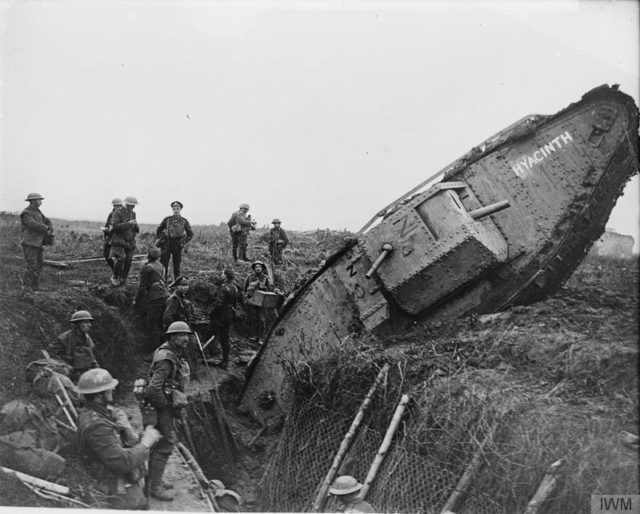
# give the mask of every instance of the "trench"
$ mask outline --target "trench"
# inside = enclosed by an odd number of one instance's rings
[[[189,397],[189,405],[184,410],[183,417],[178,425],[179,438],[191,452],[207,478],[221,480],[227,488],[236,486],[238,481],[237,467],[239,458],[239,453],[235,440],[225,416],[223,408],[217,389],[213,388],[205,392],[199,392]]]

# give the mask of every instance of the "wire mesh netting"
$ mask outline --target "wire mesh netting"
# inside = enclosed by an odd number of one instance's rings
[[[268,511],[310,511],[317,492],[333,461],[334,455],[351,423],[350,419],[316,405],[295,405],[288,417],[279,444],[262,480],[261,487],[261,506]],[[454,489],[460,474],[432,462],[423,455],[401,443],[392,445],[378,473],[375,483],[385,485],[371,488],[367,499],[379,512],[438,512]],[[364,479],[385,435],[376,430],[365,428],[359,432],[340,470],[340,474],[347,474]],[[331,497],[326,506],[325,511],[335,511],[335,501]]]
[[[454,376],[417,384],[405,391],[412,399],[403,415],[397,431],[365,499],[379,512],[406,512],[439,513],[446,506],[459,514],[491,514],[523,512],[552,463],[562,457],[567,461],[557,489],[545,503],[543,512],[583,512],[588,509],[590,494],[627,494],[638,490],[637,455],[629,456],[610,435],[619,421],[587,417],[580,411],[531,394],[525,385],[506,381],[499,373],[489,370],[469,370]],[[298,375],[301,385],[297,388],[277,445],[261,481],[259,503],[263,511],[309,512],[345,435],[379,367],[366,368],[354,359],[345,359],[349,366],[359,366],[359,375],[346,366],[326,365],[330,379],[323,381],[320,368],[313,368],[314,374]],[[371,405],[336,475],[351,475],[363,483],[379,449],[395,408],[406,386],[406,369],[396,366],[373,397]],[[324,508],[324,512],[335,512],[338,506],[330,495]]]

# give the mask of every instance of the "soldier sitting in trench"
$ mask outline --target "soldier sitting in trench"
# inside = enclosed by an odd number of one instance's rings
[[[113,391],[118,383],[107,370],[96,368],[82,374],[78,383],[78,392],[84,396],[85,403],[78,420],[78,438],[84,461],[91,475],[100,481],[99,488],[106,494],[109,505],[114,509],[145,510],[149,507],[144,490],[144,469],[150,450],[161,438],[160,432],[151,425],[147,426],[140,437],[134,432],[125,413],[120,409],[113,406]]]
[[[72,366],[72,369],[70,378],[75,382],[81,374],[88,370],[99,366],[94,354],[94,349],[95,345],[90,336],[89,333],[93,319],[90,313],[84,309],[73,313],[70,319],[73,328],[60,335],[57,340],[49,345],[47,350],[52,357],[60,359]]]

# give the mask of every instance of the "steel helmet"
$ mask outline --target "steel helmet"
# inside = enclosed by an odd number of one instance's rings
[[[115,206],[116,205],[123,205],[123,203],[122,199],[118,198],[114,198],[111,202],[111,204]]]
[[[75,322],[84,321],[92,321],[94,320],[89,312],[85,310],[81,310],[73,313],[69,321],[75,323]]]
[[[245,203],[241,203],[239,206],[239,209],[245,209],[249,210],[250,208],[249,204]]]
[[[273,218],[272,224],[276,224],[276,223],[280,224],[281,222],[281,220],[277,218],[275,218],[274,220]]]
[[[25,201],[42,200],[44,199],[44,197],[38,193],[29,193],[26,198]]]
[[[78,393],[83,394],[91,394],[110,390],[115,388],[119,382],[118,380],[113,378],[107,370],[100,368],[94,368],[83,373],[78,380],[77,389]]]
[[[329,490],[329,493],[333,495],[344,495],[352,493],[358,491],[363,487],[361,483],[358,482],[358,480],[351,476],[347,475],[344,475],[337,478],[334,482],[332,486]]]
[[[255,272],[255,266],[257,265],[261,265],[264,270],[266,270],[266,264],[259,260],[257,260],[253,263],[252,263],[251,267]]]
[[[132,196],[126,196],[124,200],[124,204],[129,205],[137,205],[138,203],[138,201],[136,197]]]
[[[167,334],[178,333],[192,333],[191,329],[189,328],[188,324],[182,321],[175,321],[170,325],[165,333]]]

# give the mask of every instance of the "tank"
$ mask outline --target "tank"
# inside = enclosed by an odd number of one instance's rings
[[[378,212],[344,247],[333,255],[289,298],[250,367],[239,407],[264,419],[287,412],[291,398],[284,367],[315,359],[354,335],[370,332],[381,335],[397,332],[420,323],[499,311],[514,305],[535,302],[556,291],[570,275],[603,232],[610,213],[629,178],[638,171],[638,110],[633,98],[605,84],[586,93],[581,100],[553,115],[529,115],[498,133]],[[274,395],[281,409],[260,408],[260,397]]]

